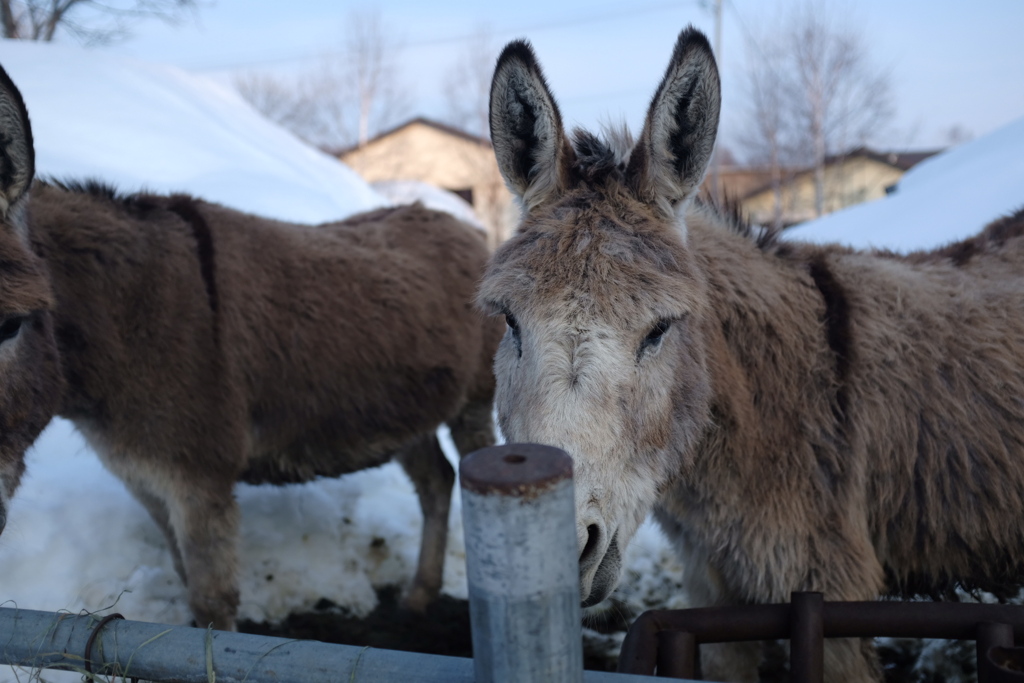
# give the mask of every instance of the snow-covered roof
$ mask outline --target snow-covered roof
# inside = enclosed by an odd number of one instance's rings
[[[821,243],[837,242],[856,247],[874,247],[903,251],[931,248],[973,235],[994,219],[1024,207],[1024,116],[992,133],[929,158],[910,169],[901,179],[893,193],[880,200],[858,205],[794,227],[788,234],[793,238]]]

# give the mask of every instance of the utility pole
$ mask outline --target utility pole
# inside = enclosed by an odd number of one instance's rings
[[[713,50],[720,75],[723,71],[724,67],[722,56],[722,4],[723,0],[715,0],[715,34]],[[720,186],[720,155],[717,149],[713,152],[712,163],[712,173],[711,182],[712,196],[716,205],[720,204],[721,197]]]

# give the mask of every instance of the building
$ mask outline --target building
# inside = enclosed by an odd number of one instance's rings
[[[338,157],[370,182],[398,180],[417,180],[451,191],[470,203],[488,232],[490,246],[494,248],[509,236],[518,219],[518,210],[499,173],[493,151],[489,141],[447,125],[424,118],[415,118],[373,138],[363,145],[338,152]]]
[[[845,154],[827,157],[824,169],[824,213],[830,213],[849,206],[884,197],[896,184],[907,170],[921,161],[937,153],[937,151],[880,153],[866,148],[858,148]],[[777,213],[780,225],[787,226],[816,218],[815,197],[815,173],[813,168],[779,170],[778,204],[770,170],[757,169],[761,176],[761,184],[740,194],[730,195],[738,199],[750,221],[759,224],[773,224]],[[728,187],[727,182],[723,180],[723,186]]]

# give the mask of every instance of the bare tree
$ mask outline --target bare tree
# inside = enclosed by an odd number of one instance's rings
[[[743,82],[748,123],[740,137],[741,144],[747,149],[749,161],[769,168],[774,200],[771,225],[775,229],[782,228],[782,193],[783,167],[794,160],[790,140],[794,135],[788,98],[785,92],[785,55],[776,44],[761,45],[749,40],[747,46],[749,66]]]
[[[484,138],[489,138],[489,100],[491,81],[498,53],[491,30],[485,26],[480,26],[470,38],[458,60],[447,73],[444,83],[444,88],[447,106],[447,118],[451,124]]]
[[[485,25],[480,25],[469,38],[457,61],[449,70],[444,80],[444,90],[447,107],[446,119],[453,125],[484,140],[489,140],[489,107],[491,80],[499,51],[491,30]],[[494,249],[507,238],[514,218],[510,213],[511,197],[498,170],[492,153],[475,154],[465,159],[477,179],[474,187],[473,208],[487,229],[489,246]]]
[[[350,108],[332,61],[325,61],[318,68],[297,74],[279,75],[267,72],[248,72],[235,75],[232,83],[242,97],[265,116],[314,146],[325,148],[339,148],[348,145],[352,139],[348,131],[347,122],[351,116]]]
[[[955,146],[971,140],[975,137],[970,130],[959,124],[955,124],[945,131],[945,140],[948,146]]]
[[[354,12],[349,15],[342,55],[343,69],[342,81],[347,95],[353,98],[357,107],[357,143],[361,146],[367,142],[373,129],[378,131],[408,111],[410,98],[408,89],[399,81],[398,68],[402,47],[399,41],[386,31],[379,12]]]
[[[52,41],[60,29],[87,44],[107,43],[126,37],[135,23],[144,19],[155,18],[174,23],[199,6],[201,0],[0,0],[0,20],[5,38],[41,41]]]
[[[837,20],[822,3],[807,2],[785,17],[782,28],[752,39],[756,49],[748,49],[748,78],[753,96],[766,99],[762,105],[754,104],[751,108],[755,115],[751,128],[766,130],[761,134],[763,145],[789,151],[815,171],[815,214],[821,216],[825,208],[825,158],[867,143],[870,137],[891,120],[893,113],[891,87],[887,71],[874,67],[871,63],[865,41],[848,18]],[[768,142],[765,135],[782,134],[778,143]],[[771,122],[774,112],[781,116],[781,122]]]
[[[317,66],[285,76],[256,72],[239,74],[234,79],[234,86],[245,99],[263,114],[312,144],[325,148],[339,149],[355,143],[362,145],[374,134],[395,123],[410,110],[411,94],[401,81],[399,70],[401,46],[386,30],[378,13],[353,13],[348,18],[344,33],[345,38],[340,51],[325,55]]]

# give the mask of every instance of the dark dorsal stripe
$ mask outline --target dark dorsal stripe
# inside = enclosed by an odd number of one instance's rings
[[[848,417],[849,399],[847,381],[850,373],[853,349],[848,298],[843,287],[836,279],[823,254],[817,254],[808,263],[810,275],[823,298],[825,305],[824,319],[827,342],[835,357],[836,378],[838,387],[836,397],[837,420],[843,425]]]
[[[215,254],[213,238],[209,225],[200,211],[194,198],[187,195],[178,194],[170,196],[167,208],[179,216],[190,226],[197,245],[197,255],[210,309],[214,315],[214,326],[215,334],[218,329],[218,316],[219,302],[215,268]]]
[[[214,330],[217,331],[217,315],[219,307],[219,299],[216,281],[215,252],[212,234],[208,224],[198,207],[198,201],[187,194],[174,194],[166,199],[146,192],[127,194],[120,193],[114,186],[95,179],[90,178],[83,180],[66,180],[44,179],[44,183],[71,192],[88,195],[115,204],[130,212],[137,217],[144,218],[164,206],[184,220],[190,227],[197,244],[197,255],[210,309],[214,315]]]

